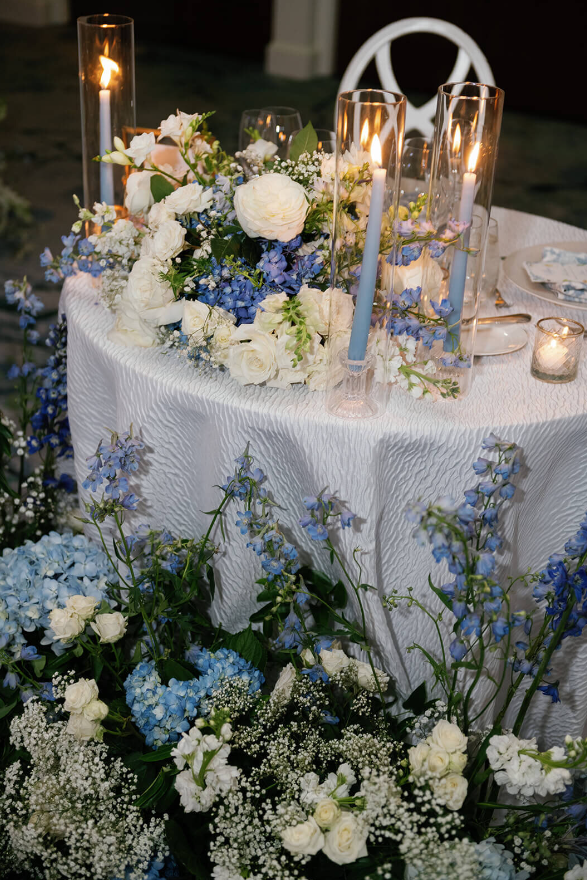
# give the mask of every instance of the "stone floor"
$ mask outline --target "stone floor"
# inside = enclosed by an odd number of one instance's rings
[[[59,293],[44,282],[37,256],[46,245],[57,251],[74,218],[73,193],[82,194],[76,28],[31,29],[3,24],[0,30],[0,79],[8,112],[0,127],[0,148],[7,161],[5,180],[31,202],[35,218],[24,253],[13,255],[0,245],[0,282],[26,274],[46,301],[47,323],[55,313]],[[176,46],[141,44],[136,51],[137,124],[152,127],[178,107],[186,112],[216,110],[210,125],[229,151],[235,150],[240,114],[244,108],[276,104],[297,106],[305,122],[311,119],[315,126],[330,128],[338,83],[334,77],[299,83],[266,76],[260,64]],[[587,228],[587,125],[508,112],[505,107],[493,203],[542,215]],[[0,305],[0,372],[2,376],[16,352],[18,325],[8,311]],[[0,379],[0,401],[7,391],[5,379]]]

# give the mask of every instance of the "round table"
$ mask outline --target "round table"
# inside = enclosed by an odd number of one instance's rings
[[[463,400],[417,401],[394,385],[386,414],[374,421],[346,422],[326,413],[323,394],[301,388],[285,391],[237,384],[228,374],[204,372],[157,349],[124,348],[107,339],[113,316],[103,308],[88,276],[78,275],[64,284],[62,303],[68,319],[68,385],[69,411],[78,480],[85,478],[85,462],[109,429],[126,430],[131,422],[139,429],[149,451],[134,491],[144,500],[136,516],[154,526],[165,526],[178,536],[199,536],[208,526],[207,512],[218,504],[219,489],[246,445],[268,477],[274,497],[284,509],[282,520],[295,544],[311,552],[316,565],[328,571],[326,552],[310,542],[296,523],[303,510],[300,498],[328,486],[359,515],[354,527],[338,538],[347,557],[357,545],[363,549],[364,580],[376,588],[366,598],[369,628],[378,649],[380,662],[394,675],[405,694],[430,673],[416,652],[405,653],[414,640],[434,646],[432,629],[415,609],[387,612],[380,599],[392,586],[415,587],[419,596],[428,596],[427,576],[445,580],[445,572],[410,537],[411,528],[402,514],[406,503],[417,498],[432,500],[443,494],[458,495],[477,481],[470,464],[477,457],[482,438],[492,431],[524,448],[525,465],[518,478],[518,499],[502,519],[507,548],[501,557],[502,574],[537,568],[573,534],[587,507],[587,363],[574,383],[558,386],[539,382],[529,375],[534,328],[528,324],[528,346],[511,355],[478,359],[472,389]],[[218,591],[213,614],[234,632],[245,626],[254,608],[259,562],[231,521],[218,563]],[[547,739],[582,732],[587,720],[587,679],[575,657],[587,660],[587,642],[569,639],[561,655],[566,672],[560,705],[535,704],[537,723]],[[587,232],[562,223],[496,207],[492,215],[498,220],[502,255],[532,244],[587,239]],[[515,311],[530,312],[535,320],[553,312],[553,306],[507,283],[500,284],[503,296]],[[582,313],[561,306],[556,312],[580,320]],[[520,595],[513,607],[532,601]]]

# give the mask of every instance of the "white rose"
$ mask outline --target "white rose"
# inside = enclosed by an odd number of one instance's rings
[[[314,855],[320,851],[324,844],[324,836],[318,825],[313,817],[309,817],[306,821],[284,829],[281,833],[284,848],[293,853],[297,853],[305,855]]]
[[[107,717],[109,710],[107,704],[98,699],[94,699],[83,708],[83,714],[86,719],[90,721],[100,721]]]
[[[435,745],[431,745],[427,758],[426,763],[427,770],[433,775],[439,777],[444,775],[448,772],[450,763],[450,757],[449,753]]]
[[[229,348],[231,344],[234,332],[234,324],[224,320],[219,323],[215,329],[211,344],[214,358],[217,364],[225,365],[228,359]]]
[[[164,222],[175,220],[175,212],[166,204],[164,200],[154,204],[151,208],[148,215],[148,223],[151,231],[156,231]]]
[[[297,297],[302,305],[302,312],[310,329],[324,336],[341,332],[349,329],[352,324],[354,310],[352,297],[337,288],[330,288],[323,292],[315,288],[304,285],[300,290]]]
[[[467,794],[468,785],[466,779],[461,774],[450,773],[440,779],[431,780],[431,786],[436,798],[442,802],[449,810],[457,810],[461,808]]]
[[[430,751],[430,747],[425,742],[420,742],[415,746],[408,749],[409,762],[411,771],[414,775],[418,775],[423,772],[426,760]]]
[[[281,672],[272,692],[272,697],[288,700],[291,694],[292,688],[297,676],[296,669],[290,662]]]
[[[322,798],[317,803],[314,813],[314,817],[318,825],[324,829],[330,828],[338,818],[341,812],[337,802],[330,798]]]
[[[49,613],[50,626],[54,634],[54,641],[68,641],[78,636],[84,630],[85,624],[77,615],[73,614],[67,609],[54,609]]]
[[[179,148],[175,145],[157,144],[151,152],[149,160],[145,167],[155,167],[164,171],[181,180],[188,172],[188,177],[190,172],[189,167],[181,155]]]
[[[330,860],[339,865],[352,863],[359,858],[367,856],[367,849],[366,845],[367,831],[357,820],[354,814],[346,812],[342,814],[326,836],[323,852]]]
[[[257,328],[263,332],[268,333],[282,324],[284,320],[282,313],[283,304],[288,300],[287,294],[283,293],[278,293],[269,295],[259,303],[253,324]]]
[[[315,657],[313,652],[310,648],[306,648],[300,653],[300,658],[304,663],[305,666],[309,667],[313,667],[316,663]]]
[[[351,661],[344,651],[337,649],[328,650],[324,649],[320,651],[320,661],[326,673],[330,676],[340,672],[348,666]]]
[[[180,187],[168,196],[164,200],[167,207],[171,208],[178,215],[184,215],[190,213],[198,213],[206,210],[209,206],[213,198],[213,192],[211,188],[205,190],[200,183],[195,182],[184,186]]]
[[[183,250],[185,243],[186,228],[182,226],[179,222],[170,220],[162,223],[154,234],[150,243],[151,255],[162,261],[169,260],[176,256]]]
[[[450,754],[450,771],[461,775],[464,770],[468,761],[468,757],[466,753],[460,752],[454,752]]]
[[[132,346],[149,347],[157,342],[157,330],[142,318],[138,310],[131,304],[123,300],[119,305],[116,312],[116,321],[114,327],[108,332],[108,338],[115,343],[125,346]]]
[[[80,712],[90,703],[98,698],[98,687],[94,679],[89,680],[82,678],[68,686],[65,691],[64,709],[68,712]]]
[[[94,597],[81,595],[75,595],[68,598],[66,602],[66,608],[71,614],[75,614],[82,620],[87,620],[94,615],[98,602]]]
[[[168,282],[161,281],[160,276],[165,268],[163,264],[152,257],[142,257],[133,266],[129,276],[127,284],[122,296],[122,303],[127,303],[140,313],[152,308],[159,308],[173,301],[173,290]]]
[[[395,294],[400,295],[406,289],[413,289],[420,287],[428,298],[434,299],[438,293],[443,279],[443,272],[437,261],[424,254],[406,266],[395,266],[393,286]],[[391,283],[392,265],[384,261],[382,265],[383,274],[382,285],[384,290],[388,290]]]
[[[111,613],[99,614],[91,625],[92,628],[99,637],[101,643],[112,643],[117,641],[124,636],[127,625],[127,619],[119,612],[113,612]]]
[[[212,335],[214,330],[218,323],[218,319],[214,308],[198,300],[191,301],[185,300],[184,302],[182,324],[182,332],[189,337],[194,344],[201,345],[207,337]]]
[[[277,145],[267,141],[260,137],[246,148],[247,153],[250,154],[260,162],[263,162],[267,159],[269,159],[274,156],[278,149]]]
[[[80,713],[70,715],[66,729],[68,733],[74,736],[77,740],[85,742],[95,738],[100,728],[100,721],[92,721],[86,718]]]
[[[151,153],[156,144],[154,132],[146,132],[132,138],[130,145],[126,150],[126,154],[134,159],[135,165],[140,166]]]
[[[235,188],[234,205],[238,220],[246,234],[253,239],[259,237],[286,242],[290,241],[302,232],[308,208],[308,203],[303,186],[284,174],[268,173]]]
[[[353,663],[357,676],[358,684],[363,688],[372,692],[377,692],[379,688],[383,691],[387,689],[389,681],[389,677],[381,670],[374,666],[378,684],[375,679],[371,665],[354,659]]]
[[[182,140],[188,127],[192,121],[199,119],[199,114],[187,114],[178,110],[177,115],[170,114],[166,120],[162,120],[159,127],[160,131],[159,140],[168,137],[174,140],[178,141]]]
[[[137,171],[130,174],[126,182],[125,197],[125,205],[130,215],[144,214],[154,202],[150,184],[152,173],[148,171]]]
[[[430,742],[449,752],[464,752],[467,747],[467,738],[456,725],[442,718],[435,726],[430,737]]]
[[[277,370],[275,340],[272,335],[265,334],[249,325],[241,325],[233,334],[232,341],[240,344],[230,346],[228,357],[228,363],[231,376],[242,384],[260,384],[272,378]]]
[[[333,387],[344,378],[344,370],[339,359],[340,352],[347,353],[350,339],[350,330],[328,337],[319,355],[308,369],[308,376],[307,383],[311,391],[323,391]]]

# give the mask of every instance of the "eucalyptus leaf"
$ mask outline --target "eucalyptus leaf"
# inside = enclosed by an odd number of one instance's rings
[[[307,122],[309,123],[296,135],[291,144],[288,158],[295,162],[299,159],[302,154],[307,153],[312,153],[317,149],[318,143],[318,138],[315,130],[311,122]]]

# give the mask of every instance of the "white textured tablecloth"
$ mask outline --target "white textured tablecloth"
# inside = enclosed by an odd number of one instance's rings
[[[268,475],[274,496],[287,510],[282,519],[297,546],[311,547],[296,521],[302,512],[301,497],[329,486],[362,518],[353,533],[347,532],[341,542],[348,555],[355,546],[363,547],[364,580],[377,588],[367,599],[369,626],[383,664],[407,693],[429,672],[416,653],[405,654],[413,639],[434,647],[433,632],[416,609],[386,612],[379,599],[394,585],[415,587],[419,596],[427,596],[427,574],[442,575],[429,553],[415,546],[402,512],[406,502],[416,498],[433,499],[444,493],[456,495],[476,482],[471,466],[483,438],[491,431],[522,446],[527,467],[520,473],[518,499],[502,519],[507,546],[501,571],[519,572],[538,567],[573,534],[587,507],[587,362],[574,383],[558,386],[542,383],[529,376],[534,326],[528,325],[529,344],[516,354],[477,360],[472,391],[463,400],[430,402],[416,400],[393,387],[387,414],[375,421],[346,422],[326,414],[322,394],[241,386],[226,374],[201,372],[188,363],[152,349],[122,348],[106,338],[113,319],[100,303],[85,275],[67,280],[62,299],[68,320],[68,384],[69,412],[79,481],[85,478],[85,461],[109,429],[125,430],[133,421],[150,450],[136,491],[144,501],[140,519],[183,536],[199,536],[209,525],[205,511],[217,506],[220,484],[233,469],[233,461],[249,441],[257,462]],[[536,723],[548,741],[565,733],[579,734],[587,724],[587,640],[568,639],[559,660],[565,671],[561,704],[550,706],[546,697],[535,706]],[[219,593],[215,605],[215,616],[233,631],[245,626],[255,603],[258,560],[236,528],[229,528],[227,553],[218,560]],[[502,256],[527,245],[587,239],[587,231],[539,217],[494,207],[493,215],[498,220]],[[553,312],[553,306],[503,281],[499,288],[515,311],[531,312],[535,320]],[[314,543],[313,556],[328,571],[324,551]],[[581,320],[583,313],[561,307],[555,312]]]

